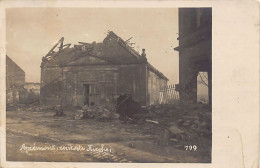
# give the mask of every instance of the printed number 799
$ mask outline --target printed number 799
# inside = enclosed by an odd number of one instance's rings
[[[191,146],[193,145],[188,145],[183,147],[186,149],[184,150],[189,151],[197,151],[198,147],[195,145]]]

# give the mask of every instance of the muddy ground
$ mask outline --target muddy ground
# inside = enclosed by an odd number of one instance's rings
[[[211,116],[208,108],[203,106],[194,106],[191,108],[177,107],[174,105],[162,105],[160,106],[153,106],[148,108],[153,115],[150,120],[159,122],[160,126],[156,124],[146,122],[143,120],[136,122],[123,123],[118,119],[99,121],[92,119],[75,119],[75,111],[71,110],[65,110],[65,116],[59,117],[54,117],[54,111],[48,110],[43,111],[31,109],[26,111],[22,109],[15,109],[6,112],[7,119],[6,124],[7,128],[6,132],[7,137],[6,142],[7,152],[6,157],[8,161],[34,161],[81,162],[150,162],[205,163],[211,163],[211,120],[208,120]],[[177,136],[173,135],[168,129],[173,125],[186,133]],[[165,131],[166,135],[167,143],[161,141],[165,138]],[[196,145],[196,150],[193,149],[194,145]],[[193,147],[187,149],[189,145]]]

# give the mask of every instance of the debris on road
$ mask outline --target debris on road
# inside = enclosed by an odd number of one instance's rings
[[[172,104],[168,104],[154,105],[147,107],[146,108],[152,116],[152,119],[146,119],[145,121],[154,125],[154,126],[159,125],[156,129],[161,128],[160,133],[160,138],[159,143],[162,145],[167,145],[170,141],[174,142],[182,140],[182,142],[186,141],[190,141],[196,139],[204,138],[205,139],[211,139],[211,111],[210,107],[204,104],[200,103],[184,103],[179,101]],[[175,140],[169,140],[173,138]]]
[[[159,125],[159,122],[157,121],[155,121],[147,119],[145,121],[149,123],[151,123]]]
[[[115,109],[104,106],[105,107],[97,106],[92,106],[90,107],[86,105],[84,106],[83,106],[82,110],[77,110],[77,114],[76,114],[75,118],[80,119],[86,118],[87,119],[105,120],[108,119],[116,119],[120,117],[118,116],[120,115],[116,114]]]
[[[171,133],[175,135],[180,134],[185,134],[185,132],[176,126],[172,125],[174,126],[169,127],[168,129]]]
[[[132,99],[131,95],[123,94],[117,98],[117,108],[116,112],[120,115],[119,119],[124,121],[125,122],[129,120],[130,119],[135,121],[146,118],[145,115],[146,113],[147,115],[147,110],[144,108],[138,103]]]
[[[52,117],[55,109],[44,111],[50,107],[42,107],[40,112],[25,111],[29,108],[35,108],[30,106],[26,107],[20,106],[21,111],[9,111],[7,112],[9,120],[8,123],[14,123],[23,125],[27,124],[31,126],[26,128],[32,128],[39,123],[40,123],[42,130],[50,129],[54,134],[50,134],[51,138],[57,137],[56,133],[61,131],[64,137],[60,137],[63,141],[75,143],[97,142],[102,143],[110,143],[116,147],[117,147],[116,143],[122,144],[122,149],[133,150],[133,152],[142,150],[161,156],[172,150],[172,153],[168,156],[172,156],[173,151],[184,150],[185,145],[198,145],[198,159],[207,160],[210,158],[204,158],[206,153],[210,157],[211,148],[211,110],[208,106],[200,104],[192,104],[192,105],[181,103],[176,104],[170,104],[152,105],[148,107],[141,107],[145,112],[136,113],[132,118],[128,118],[131,120],[131,124],[126,123],[124,124],[118,120],[119,115],[116,111],[115,106],[85,106],[82,108],[64,108],[64,112],[67,116],[56,118]],[[131,159],[127,152],[127,155],[119,156],[119,154],[115,154],[119,158],[111,159],[112,161],[121,162],[126,162],[122,159]],[[103,161],[110,161],[110,158],[107,159],[105,155],[101,157],[95,157],[96,160]],[[38,128],[35,132],[36,134],[42,133]],[[14,124],[8,124],[9,128],[14,126]],[[67,137],[68,133],[73,136]],[[97,121],[108,121],[106,122],[95,122]],[[16,117],[18,113],[20,117]],[[37,119],[37,123],[33,121]],[[203,159],[199,157],[203,155]],[[88,120],[83,120],[88,117]],[[29,131],[34,131],[34,128]],[[153,153],[155,150],[157,154]],[[42,140],[47,141],[44,138]]]

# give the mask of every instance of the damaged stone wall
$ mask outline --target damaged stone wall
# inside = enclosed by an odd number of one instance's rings
[[[47,77],[42,76],[45,78],[45,83],[50,82],[49,85],[45,85],[41,92],[41,100],[42,104],[50,104],[48,105],[60,104],[62,98],[62,104],[68,106],[76,106],[80,107],[84,106],[84,84],[95,85],[95,104],[101,104],[107,101],[115,101],[117,96],[122,93],[131,94],[134,100],[144,105],[146,104],[146,88],[145,73],[143,70],[146,66],[138,65],[96,65],[94,66],[79,66],[63,67],[63,74],[61,69],[55,68],[49,69],[45,67],[43,72],[48,73]],[[52,73],[51,77],[48,76]],[[41,84],[44,86],[44,83]]]
[[[138,102],[142,105],[146,105],[147,104],[146,97],[147,92],[146,79],[146,65],[144,64],[134,64],[132,65],[119,65],[120,71],[119,69],[118,93],[120,94],[124,93],[126,94],[130,94],[134,100]]]
[[[130,94],[135,101],[142,105],[149,105],[150,101],[148,98],[148,65],[151,67],[145,56],[141,55],[135,51],[124,41],[119,37],[110,31],[102,43],[89,43],[79,42],[81,45],[74,45],[74,48],[64,48],[63,50],[61,45],[59,52],[50,51],[46,56],[42,58],[41,70],[41,105],[49,105],[51,106],[61,104],[64,106],[74,106],[81,107],[87,104],[96,105],[100,105],[109,102],[116,104],[116,98],[121,94]],[[151,85],[155,85],[158,92],[157,97],[152,99],[159,99],[158,95],[159,95],[160,82],[156,82]],[[163,74],[156,70],[155,76],[159,75],[163,76]],[[55,48],[58,44],[63,45],[59,42],[65,40],[63,38],[53,47]]]
[[[149,103],[150,105],[155,104],[159,104],[160,94],[160,90],[166,86],[167,86],[167,80],[163,79],[159,77],[153,72],[148,70],[148,91]]]
[[[117,67],[110,65],[105,66],[97,66],[83,67],[85,66],[79,67],[65,67],[64,70],[65,72],[63,73],[64,79],[63,99],[63,105],[70,106],[75,106],[80,107],[84,106],[84,99],[86,99],[86,95],[84,89],[84,85],[91,85],[94,91],[87,96],[92,96],[90,102],[94,105],[98,105],[102,104],[107,101],[115,101],[115,97],[117,94],[117,90],[118,72]]]
[[[115,103],[116,98],[122,93],[131,94],[134,100],[141,103],[145,105],[146,101],[145,93],[146,89],[144,89],[146,84],[145,79],[140,75],[144,75],[140,65],[95,65],[97,66],[81,67],[67,67],[63,68],[64,80],[65,81],[64,86],[63,95],[65,99],[62,105],[72,106],[76,106],[80,107],[84,106],[84,84],[92,85],[95,89],[94,98],[94,104],[97,105],[103,104],[109,102]]]

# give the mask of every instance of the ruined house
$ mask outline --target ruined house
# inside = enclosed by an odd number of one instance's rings
[[[141,105],[147,105],[159,103],[159,92],[161,88],[166,86],[168,79],[147,61],[147,60],[144,48],[141,55],[131,47],[130,39],[125,41],[113,32],[109,31],[106,38],[100,43],[87,43],[81,42],[70,49],[70,44],[63,45],[64,39],[63,37],[51,50],[47,55],[42,58],[41,69],[41,80],[40,101],[41,105],[53,106],[59,104],[63,106],[68,106],[81,107],[85,105],[92,106],[97,105],[101,105],[108,102],[116,103],[116,98],[121,94],[130,94],[133,99]]]
[[[197,77],[200,72],[206,72],[208,77],[206,83],[208,83],[208,98],[210,106],[212,102],[211,96],[212,90],[212,8],[179,8],[179,36],[178,38],[179,42],[179,46],[174,49],[179,52],[179,82],[178,89],[180,93],[180,99],[190,101],[197,102]]]
[[[39,102],[40,96],[40,83],[28,82],[27,81],[24,85],[24,87],[20,89],[19,96],[20,94],[20,103],[24,103],[27,104]]]
[[[24,85],[25,81],[25,73],[11,58],[6,55],[6,103],[9,104],[19,102],[19,89]]]
[[[40,95],[40,83],[31,82],[27,82],[24,84],[24,88],[29,92],[30,90],[36,94],[34,95]]]

